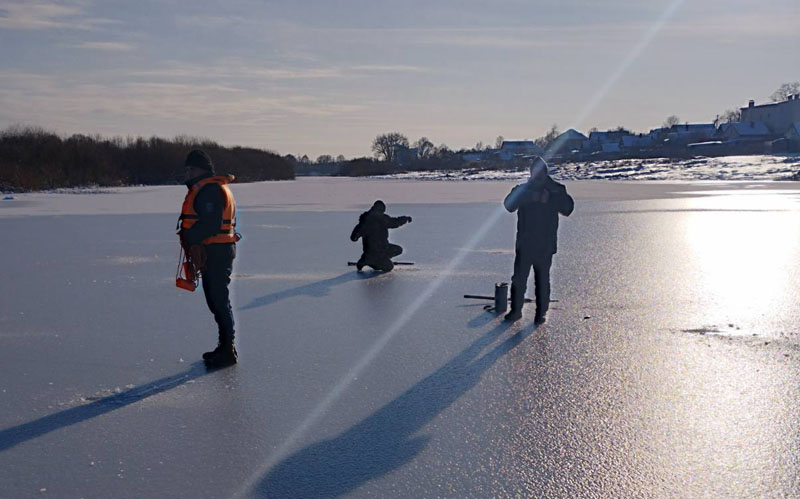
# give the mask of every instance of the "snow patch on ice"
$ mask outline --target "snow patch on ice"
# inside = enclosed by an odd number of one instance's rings
[[[146,263],[153,263],[162,260],[156,256],[151,257],[137,256],[120,256],[118,257],[113,257],[108,259],[108,263],[123,265],[132,265]]]
[[[800,169],[800,155],[789,155],[783,156],[763,155],[756,156],[701,157],[697,158],[677,160],[666,158],[611,160],[551,165],[550,172],[554,178],[562,180],[659,180],[682,181],[711,180],[782,180],[797,174]],[[470,168],[456,171],[431,171],[409,172],[372,177],[375,178],[431,180],[474,180],[525,181],[529,175],[527,171],[505,170],[489,170],[477,168]]]

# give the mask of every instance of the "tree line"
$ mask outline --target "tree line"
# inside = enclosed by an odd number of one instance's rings
[[[222,146],[210,140],[187,137],[177,137],[173,139],[132,137],[105,138],[98,135],[92,136],[77,134],[65,138],[44,129],[32,127],[11,127],[0,132],[0,191],[37,190],[91,185],[106,186],[172,184],[179,182],[183,171],[183,162],[188,151],[194,148],[204,149],[211,157],[218,172],[235,175],[237,179],[244,182],[293,179],[295,174],[291,161],[271,152],[254,148]]]

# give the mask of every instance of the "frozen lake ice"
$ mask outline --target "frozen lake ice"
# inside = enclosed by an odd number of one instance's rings
[[[178,245],[173,230],[183,192],[181,186],[108,189],[90,194],[24,193],[0,204],[3,237],[0,277],[0,497],[238,497],[737,496],[794,495],[800,487],[800,349],[798,293],[800,272],[800,185],[793,183],[566,182],[576,202],[575,213],[562,221],[553,274],[553,305],[546,324],[535,330],[527,308],[524,320],[509,327],[463,293],[491,294],[493,283],[511,279],[515,216],[498,211],[511,182],[434,182],[326,178],[280,183],[234,184],[243,234],[232,284],[241,364],[208,374],[197,360],[216,341],[214,324],[202,297],[173,287]],[[389,235],[417,265],[383,275],[359,274],[345,264],[361,251],[348,237],[359,213],[380,197],[392,215],[411,215],[415,221]]]

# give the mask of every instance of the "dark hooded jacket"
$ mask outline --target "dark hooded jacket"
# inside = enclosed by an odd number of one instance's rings
[[[574,200],[567,192],[565,186],[553,180],[548,175],[540,179],[534,180],[515,186],[504,200],[504,206],[510,212],[518,211],[517,232],[517,248],[533,254],[545,256],[555,254],[557,250],[557,234],[560,214],[568,217],[574,209]],[[536,201],[544,190],[548,190],[549,198],[547,204]]]
[[[409,217],[392,217],[386,214],[376,206],[360,215],[358,224],[354,228],[351,234],[350,239],[355,242],[362,237],[363,252],[366,254],[379,254],[385,251],[389,245],[388,238],[388,229],[398,228],[409,221]]]

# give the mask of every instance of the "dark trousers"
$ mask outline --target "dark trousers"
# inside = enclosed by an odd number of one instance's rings
[[[234,336],[234,321],[228,287],[231,281],[233,263],[236,253],[235,244],[212,244],[206,246],[206,268],[202,275],[202,285],[208,307],[212,313],[218,326],[219,341],[222,344],[228,341],[233,342]]]
[[[536,314],[543,317],[549,308],[550,298],[550,270],[552,262],[552,254],[544,254],[536,252],[527,251],[523,248],[517,247],[515,252],[514,271],[511,288],[511,309],[518,311],[522,309],[531,267],[534,271]]]
[[[391,259],[403,253],[403,248],[398,245],[390,243],[385,247],[373,252],[367,253],[362,253],[357,265],[365,266],[369,266],[376,270],[385,271],[391,271],[395,265],[391,261]]]

